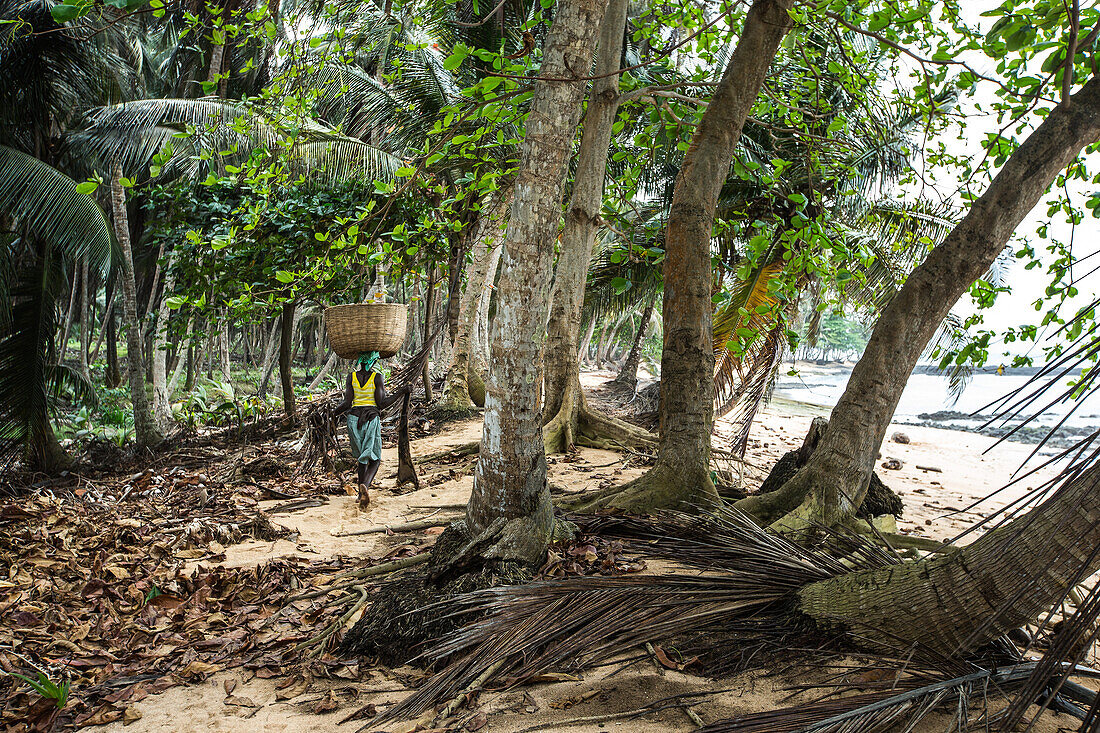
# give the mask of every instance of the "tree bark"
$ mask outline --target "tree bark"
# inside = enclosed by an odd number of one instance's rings
[[[854,368],[845,391],[832,412],[827,431],[811,460],[780,490],[767,497],[750,497],[742,502],[743,509],[768,522],[790,512],[777,527],[798,528],[810,520],[833,524],[850,515],[865,496],[876,456],[905,385],[927,343],[962,294],[992,265],[1023,218],[1033,209],[1059,173],[1100,136],[1100,78],[1094,77],[1073,96],[1068,105],[1054,108],[1005,163],[982,196],[973,203],[965,217],[910,275],[879,318],[863,355]]]
[[[336,353],[332,352],[321,369],[310,383],[308,387],[309,392],[315,390],[328,375],[332,370],[336,363],[337,357]]]
[[[168,304],[168,298],[174,288],[174,275],[172,267],[175,250],[168,252],[168,260],[164,269],[164,288],[156,312],[152,358],[153,414],[159,429],[165,432],[170,429],[173,423],[171,408],[170,393],[167,377],[168,330],[170,310]],[[156,297],[154,292],[149,298]]]
[[[274,369],[275,357],[279,341],[276,337],[279,333],[281,318],[276,318],[273,321],[267,336],[266,343],[261,371],[261,376],[258,391],[258,395],[263,398],[266,395],[270,377]]]
[[[121,166],[115,162],[111,177],[111,197],[112,217],[116,236],[121,252],[119,277],[122,291],[122,318],[126,330],[128,361],[128,377],[133,408],[136,440],[140,447],[158,446],[164,440],[154,420],[145,388],[145,370],[143,362],[142,332],[138,322],[136,285],[130,237],[125,190],[121,182],[122,174]]]
[[[80,371],[85,380],[90,379],[90,368],[89,357],[93,319],[91,305],[92,300],[89,285],[89,270],[87,258],[83,258],[81,262],[81,283],[80,328]]]
[[[767,71],[791,24],[789,13],[794,0],[755,0],[746,15],[743,31],[713,97],[700,120],[676,180],[666,235],[663,311],[664,334],[660,388],[660,441],[657,462],[649,472],[620,490],[597,498],[595,503],[633,511],[646,511],[664,507],[708,505],[720,501],[710,475],[711,436],[713,417],[713,386],[711,238],[718,195],[725,180],[744,124],[759,93]]]
[[[177,358],[175,367],[169,380],[167,386],[167,391],[170,397],[173,393],[178,385],[181,374],[186,370],[187,366],[191,359],[191,348],[194,331],[197,323],[198,316],[195,314],[188,319],[184,339],[177,347]]]
[[[422,340],[425,341],[430,338],[435,306],[437,278],[437,270],[434,266],[430,269],[424,302],[425,306],[424,311]],[[421,376],[425,391],[425,401],[429,403],[433,400],[429,363],[430,359],[424,362]]]
[[[640,361],[641,347],[655,308],[655,296],[648,301],[643,313],[632,346],[625,362],[619,373],[611,383],[633,393],[637,385],[637,372]]]
[[[74,270],[71,284],[70,297],[61,332],[58,351],[58,362],[63,364],[68,345],[68,342],[77,307],[79,301],[78,296],[81,286],[79,272]]]
[[[485,203],[475,236],[471,260],[466,269],[466,288],[460,299],[458,322],[454,340],[451,361],[446,375],[443,393],[436,409],[447,414],[469,414],[476,409],[470,393],[469,382],[472,369],[471,352],[473,348],[472,342],[478,314],[478,304],[484,289],[492,250],[496,247],[501,235],[501,221],[506,214],[511,197],[511,191],[497,191]]]
[[[651,440],[648,434],[622,421],[595,413],[588,407],[580,382],[579,343],[585,284],[596,235],[599,227],[609,148],[620,100],[618,76],[629,0],[611,0],[601,24],[597,60],[580,142],[576,175],[561,238],[561,250],[555,270],[549,317],[544,384],[544,444],[547,452],[568,452],[582,436],[589,445],[599,445],[601,440],[612,439],[623,445],[645,444]]]
[[[296,404],[291,366],[293,346],[293,335],[297,324],[296,311],[296,303],[292,300],[284,304],[282,310],[282,323],[279,353],[279,373],[282,391],[282,397],[285,413],[292,422],[296,420]]]
[[[118,337],[115,316],[112,309],[108,306],[104,328],[107,345],[106,356],[106,366],[104,380],[106,387],[110,389],[116,388],[123,382],[118,362],[117,343]]]
[[[492,541],[480,557],[536,563],[542,559],[555,527],[548,485],[542,438],[542,414],[535,397],[542,380],[548,293],[553,251],[572,142],[581,114],[584,89],[583,81],[535,81],[511,212],[504,240],[498,296],[498,311],[492,325],[491,364],[480,453],[465,521],[468,535]],[[600,0],[561,0],[543,48],[540,77],[576,79],[590,71],[592,53],[604,7]]]
[[[1067,481],[1048,500],[1029,513],[947,555],[914,563],[906,563],[879,570],[856,572],[807,586],[800,593],[800,610],[823,626],[847,628],[866,640],[897,648],[913,644],[949,656],[981,646],[1000,634],[1032,621],[1060,600],[1067,589],[1083,581],[1100,568],[1100,554],[1093,551],[1100,543],[1100,464],[1096,464]]]
[[[477,315],[477,347],[473,349],[471,369],[468,375],[468,385],[471,398],[475,405],[483,408],[485,399],[485,385],[488,379],[489,335],[489,315],[503,246],[498,244],[489,254],[489,263],[483,288],[478,300]]]

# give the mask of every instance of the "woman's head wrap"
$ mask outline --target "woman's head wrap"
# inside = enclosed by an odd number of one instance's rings
[[[357,366],[363,366],[364,370],[369,372],[380,358],[379,352],[375,351],[361,353],[357,360]]]

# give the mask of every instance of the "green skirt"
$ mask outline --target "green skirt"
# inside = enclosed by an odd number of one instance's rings
[[[379,417],[374,417],[368,421],[363,421],[353,415],[348,415],[347,420],[348,433],[352,452],[356,457],[359,463],[366,463],[372,460],[380,460],[382,447],[381,426]]]

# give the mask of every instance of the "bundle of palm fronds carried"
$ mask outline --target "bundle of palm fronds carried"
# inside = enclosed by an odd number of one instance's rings
[[[851,634],[826,633],[802,617],[798,610],[799,592],[810,584],[862,570],[872,571],[899,564],[902,560],[889,549],[850,532],[818,528],[819,538],[807,546],[766,531],[733,510],[716,515],[667,514],[651,518],[600,515],[570,517],[586,532],[624,539],[629,549],[676,562],[692,572],[612,577],[587,577],[483,590],[440,605],[437,613],[472,619],[466,626],[421,654],[420,661],[444,665],[421,688],[371,723],[419,715],[436,704],[497,679],[515,685],[552,669],[579,669],[654,641],[714,636],[713,654],[744,657],[736,638],[760,640],[774,648],[804,633],[816,635],[816,649],[803,651],[803,662],[854,651]],[[977,711],[986,722],[994,723],[1004,714],[989,715],[984,696],[1017,692],[1027,704],[1039,700],[1084,719],[1096,695],[1064,679],[1068,674],[1092,673],[1074,665],[1025,662],[1016,648],[1002,638],[964,655],[948,656],[920,644],[879,645],[849,676],[853,683],[827,684],[832,694],[817,702],[715,723],[704,729],[711,733],[781,731],[808,733],[843,733],[906,730],[933,711],[949,707],[962,731]],[[885,669],[899,670],[868,684],[860,673]],[[1100,615],[1100,600],[1088,609]],[[1078,620],[1074,628],[1096,628]]]

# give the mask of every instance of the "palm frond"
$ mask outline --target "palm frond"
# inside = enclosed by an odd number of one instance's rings
[[[618,527],[649,534],[653,539],[645,544],[649,555],[672,558],[688,567],[711,572],[611,577],[587,577],[521,586],[493,588],[460,597],[439,607],[439,613],[476,617],[471,623],[427,650],[420,659],[430,662],[450,658],[454,660],[408,698],[384,713],[385,720],[418,715],[440,700],[449,699],[475,680],[492,676],[521,681],[552,668],[590,664],[652,640],[702,630],[724,628],[737,620],[788,613],[801,586],[849,572],[850,568],[824,550],[803,547],[779,535],[769,533],[732,509],[720,516],[698,517],[672,513],[650,520],[625,520]],[[878,568],[895,561],[871,547],[848,557],[856,567]],[[844,538],[845,542],[870,545],[856,538]],[[647,523],[631,528],[630,521]]]
[[[7,146],[0,145],[0,209],[7,211],[20,226],[55,249],[57,253],[70,260],[86,257],[91,267],[102,268],[109,262],[111,251],[111,229],[101,208],[91,197],[78,191],[76,182],[50,165]]]

